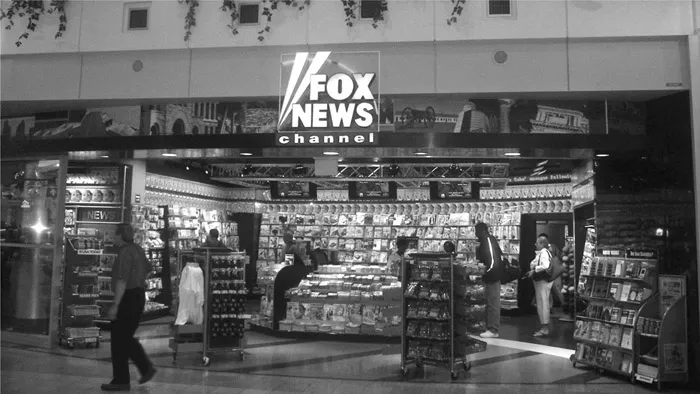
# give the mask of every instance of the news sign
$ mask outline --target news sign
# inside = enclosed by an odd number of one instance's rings
[[[379,52],[342,52],[320,51],[315,53],[307,52],[281,55],[280,95],[277,146],[346,146],[373,145],[378,142],[375,133],[379,131],[380,96],[379,87]]]

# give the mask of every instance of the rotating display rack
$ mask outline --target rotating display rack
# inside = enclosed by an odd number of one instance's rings
[[[408,374],[408,363],[415,363],[416,367],[421,368],[425,365],[432,365],[448,369],[452,379],[457,379],[460,370],[468,371],[472,365],[467,359],[468,354],[485,351],[487,343],[469,337],[473,326],[481,326],[484,312],[483,286],[479,286],[478,281],[485,271],[474,263],[461,266],[455,265],[453,255],[440,253],[415,253],[403,262],[402,281],[405,289],[402,304],[402,320],[403,324],[401,362],[401,371],[404,376]]]

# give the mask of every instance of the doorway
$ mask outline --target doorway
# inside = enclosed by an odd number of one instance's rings
[[[521,216],[521,235],[520,264],[522,272],[527,272],[530,268],[529,264],[533,259],[535,255],[535,242],[540,234],[547,234],[550,242],[556,244],[560,250],[565,244],[566,238],[573,236],[573,214],[563,213],[557,213],[553,214],[526,214]],[[518,305],[520,310],[532,312],[537,310],[531,305],[534,298],[534,285],[531,279],[519,280],[518,291]]]

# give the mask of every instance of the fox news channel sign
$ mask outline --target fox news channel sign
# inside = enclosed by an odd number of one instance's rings
[[[377,144],[377,133],[379,129],[380,98],[379,87],[379,52],[336,52],[325,51],[313,53],[305,52],[283,55],[281,60],[280,103],[278,130],[276,140],[277,146],[357,146]]]

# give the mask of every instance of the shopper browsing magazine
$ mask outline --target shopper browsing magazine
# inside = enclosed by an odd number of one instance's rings
[[[484,284],[486,299],[486,331],[479,335],[483,338],[495,338],[499,336],[500,322],[500,313],[501,309],[500,296],[502,272],[503,269],[501,260],[502,254],[496,238],[489,233],[487,225],[481,222],[476,224],[475,229],[476,235],[480,243],[478,257],[480,262],[486,266],[486,272],[482,277]]]
[[[535,294],[538,314],[542,328],[533,335],[536,337],[544,337],[549,335],[550,311],[550,293],[554,282],[547,281],[546,270],[550,267],[552,256],[549,250],[549,242],[546,236],[539,236],[536,243],[536,253],[535,257],[530,264],[530,270],[526,275],[534,280]]]

